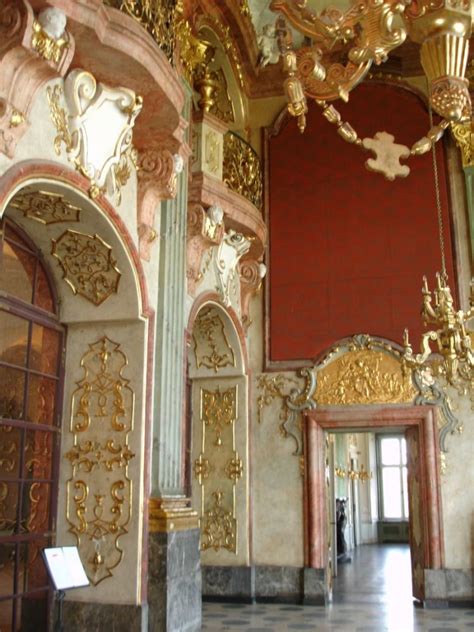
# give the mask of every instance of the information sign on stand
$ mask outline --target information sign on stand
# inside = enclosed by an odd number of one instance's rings
[[[86,574],[76,546],[66,546],[62,547],[47,548],[43,550],[43,554],[47,570],[50,578],[57,592],[58,610],[57,619],[54,628],[54,632],[63,632],[62,609],[65,591],[69,589],[87,586],[90,584]]]

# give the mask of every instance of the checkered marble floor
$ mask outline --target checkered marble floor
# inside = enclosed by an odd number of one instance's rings
[[[454,632],[468,631],[474,632],[474,610],[455,608],[439,610],[425,610],[413,607],[405,608],[396,603],[391,604],[379,604],[373,603],[357,605],[335,604],[328,607],[264,604],[249,605],[239,604],[203,603],[203,623],[202,630],[215,631],[268,632],[298,631],[331,632]]]
[[[254,605],[214,603],[203,603],[203,630],[220,631],[262,632],[266,631],[279,632],[295,630],[321,632],[474,632],[474,609],[459,608],[437,609],[424,609],[414,605],[411,592],[411,571],[409,545],[363,545],[350,552],[351,562],[338,566],[338,576],[334,579],[333,603],[326,607],[258,603]]]

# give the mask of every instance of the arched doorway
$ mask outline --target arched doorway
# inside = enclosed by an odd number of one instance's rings
[[[239,330],[238,320],[216,300],[208,300],[194,311],[195,317],[191,319],[192,331],[188,356],[191,391],[191,424],[192,440],[190,473],[191,477],[193,506],[199,512],[201,531],[201,555],[203,575],[203,594],[209,596],[216,590],[226,590],[215,581],[221,567],[250,566],[250,561],[249,450],[248,403],[248,372],[244,339]]]
[[[52,522],[47,533],[55,546],[76,545],[91,586],[67,594],[64,604],[64,625],[74,627],[74,614],[86,608],[101,613],[103,604],[132,611],[137,620],[141,616],[145,582],[141,582],[146,552],[143,513],[145,498],[145,435],[150,426],[150,410],[146,407],[152,382],[148,379],[149,356],[153,349],[149,324],[152,313],[148,303],[147,278],[142,269],[135,245],[124,221],[106,199],[91,200],[84,189],[87,183],[64,169],[59,180],[52,165],[30,163],[12,168],[0,181],[0,214],[20,228],[48,264],[57,294],[56,322],[67,327],[67,337],[60,349],[66,348],[64,368],[64,386],[58,394],[63,406],[57,444],[57,464],[54,472],[58,479],[57,505],[51,505],[56,523]],[[35,607],[34,632],[46,631]],[[17,629],[28,630],[23,616],[17,615]]]
[[[47,626],[49,585],[41,555],[41,549],[52,544],[54,536],[58,481],[58,451],[61,414],[63,353],[65,330],[59,322],[56,297],[50,276],[37,248],[15,224],[4,218],[0,241],[0,596],[0,630],[44,630]]]

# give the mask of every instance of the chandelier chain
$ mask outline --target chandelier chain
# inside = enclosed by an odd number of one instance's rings
[[[435,192],[438,222],[439,242],[441,255],[442,277],[446,282],[447,279],[444,233],[443,211],[442,209],[439,182],[438,167],[437,165],[436,148],[434,143],[431,148],[432,152],[433,170],[434,174]],[[431,105],[429,107],[429,112],[430,126],[433,127],[433,117]]]

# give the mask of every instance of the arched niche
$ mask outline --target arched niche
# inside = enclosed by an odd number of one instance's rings
[[[193,506],[199,512],[201,531],[201,553],[204,570],[203,593],[212,595],[212,580],[208,583],[206,579],[214,566],[250,565],[249,514],[249,427],[247,362],[238,329],[237,321],[232,314],[215,300],[205,300],[195,311],[191,318],[188,358],[189,382],[191,391],[189,420],[191,440],[191,455],[190,472]]]
[[[74,601],[140,604],[142,600],[140,582],[144,549],[142,512],[146,454],[144,448],[148,425],[146,412],[149,336],[146,282],[134,244],[125,224],[112,206],[102,196],[93,202],[86,196],[87,182],[81,176],[52,164],[27,162],[15,166],[0,177],[0,217],[8,217],[24,231],[41,253],[57,288],[60,321],[67,329],[62,358],[64,374],[63,412],[61,422],[56,540],[62,544],[77,545],[91,585],[72,597]],[[103,511],[101,538],[92,537],[97,524],[97,511]]]
[[[228,311],[216,302],[210,301],[201,306],[194,319],[191,335],[189,357],[189,378],[209,378],[210,379],[244,375],[247,369],[241,342],[237,328]]]

